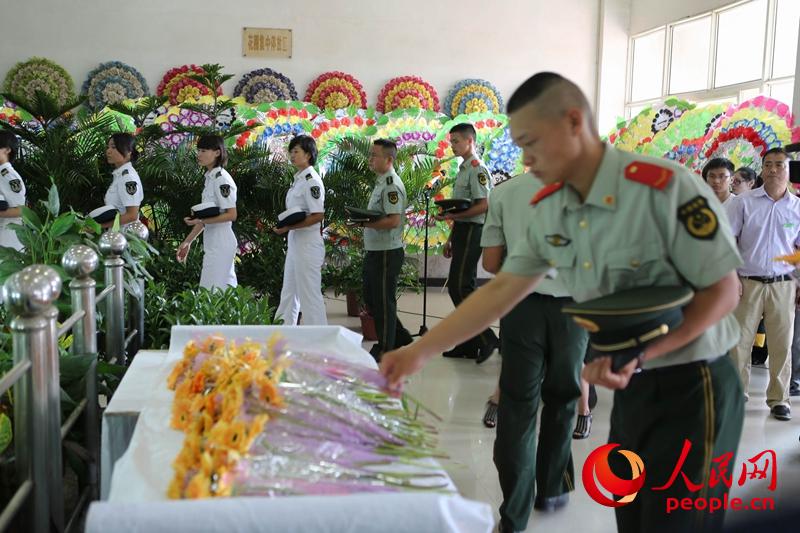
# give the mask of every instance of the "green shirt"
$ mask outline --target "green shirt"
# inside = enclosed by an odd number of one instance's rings
[[[386,173],[378,177],[370,198],[367,209],[381,212],[387,215],[396,214],[401,215],[401,222],[397,227],[390,229],[378,229],[364,228],[364,249],[370,251],[391,250],[403,247],[402,239],[405,220],[405,211],[407,203],[406,191],[403,183],[393,168]]]
[[[636,287],[687,285],[696,289],[707,288],[743,264],[722,207],[709,187],[684,167],[669,161],[620,151],[606,145],[605,153],[586,201],[582,203],[574,189],[567,185],[540,200],[532,209],[534,215],[525,238],[515,243],[502,271],[520,275],[533,276],[554,267],[558,270],[559,279],[578,302]],[[739,330],[735,318],[729,314],[688,345],[674,352],[647,362],[646,369],[707,359],[724,354],[738,342]],[[626,177],[666,176],[671,170],[672,176],[662,190]],[[662,186],[666,180],[651,179]]]
[[[457,173],[453,187],[453,194],[452,198],[469,199],[473,201],[488,198],[492,185],[491,174],[487,167],[476,156],[471,156],[462,162]],[[462,222],[467,222],[484,223],[486,213],[458,220]]]
[[[482,248],[501,246],[508,248],[510,243],[515,243],[525,239],[528,228],[534,223],[533,219],[534,211],[530,205],[530,200],[543,186],[540,180],[529,173],[525,173],[507,180],[493,188],[489,201],[489,207],[482,233],[481,244]],[[537,286],[534,292],[559,297],[566,297],[570,295],[563,284],[554,279],[557,275],[557,271],[551,268],[544,279]]]

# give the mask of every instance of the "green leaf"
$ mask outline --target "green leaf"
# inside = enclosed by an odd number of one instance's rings
[[[334,120],[335,118],[335,112],[332,110],[326,110],[324,114],[325,118],[328,120]]]
[[[12,441],[13,436],[12,425],[10,418],[4,413],[0,413],[0,454],[2,454],[10,444]]]
[[[49,191],[48,198],[47,206],[49,211],[52,216],[57,216],[60,211],[60,201],[57,187],[54,182]]]
[[[299,101],[292,101],[290,104],[291,107],[295,109],[299,110],[303,108],[303,103]]]
[[[37,230],[41,231],[43,225],[41,220],[37,214],[32,210],[24,205],[22,208],[22,218],[23,222]]]
[[[117,232],[121,231],[120,230],[120,215],[118,211],[115,216],[114,222],[112,226],[112,231]]]
[[[378,129],[375,125],[369,127],[364,130],[364,135],[367,137],[373,136],[377,133]]]
[[[287,109],[287,103],[284,101],[277,101],[272,104],[275,109]]]
[[[75,222],[77,217],[74,213],[70,212],[59,215],[52,224],[49,230],[50,237],[55,238],[63,235],[71,229]]]
[[[376,125],[379,126],[383,126],[389,123],[390,117],[386,115],[383,115],[377,120]]]

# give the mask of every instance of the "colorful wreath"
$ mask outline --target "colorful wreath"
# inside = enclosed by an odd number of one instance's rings
[[[304,100],[311,103],[324,110],[335,110],[349,107],[366,108],[367,104],[366,94],[360,82],[350,74],[338,71],[331,71],[320,75],[309,85]]]
[[[164,76],[158,86],[156,93],[159,96],[168,96],[170,104],[175,105],[179,104],[188,99],[196,99],[201,96],[210,94],[210,90],[201,83],[190,78],[191,75],[205,73],[202,67],[195,65],[183,65],[169,70]],[[222,94],[222,87],[217,87],[217,94]]]
[[[146,96],[149,91],[146,81],[136,69],[119,61],[112,61],[101,64],[89,73],[81,91],[87,98],[86,104],[93,110],[98,110],[110,104],[114,104],[126,99],[136,99]]]
[[[251,71],[244,75],[237,85],[234,90],[234,96],[243,96],[248,103],[258,104],[261,103],[269,103],[282,100],[297,100],[298,97],[295,86],[289,78],[282,74],[269,68],[263,68]]]
[[[444,111],[453,117],[460,114],[480,112],[486,112],[501,113],[503,109],[503,101],[497,88],[488,81],[479,79],[465,79],[457,83],[449,93],[444,103]]]
[[[47,59],[39,57],[33,57],[27,61],[18,63],[9,71],[5,79],[4,88],[5,92],[21,97],[29,101],[33,100],[37,90],[52,96],[61,106],[75,99],[74,83],[72,78],[63,67]]]
[[[378,112],[387,112],[403,108],[418,108],[439,112],[439,101],[437,93],[431,84],[415,76],[395,77],[385,85],[378,96],[377,108]]]

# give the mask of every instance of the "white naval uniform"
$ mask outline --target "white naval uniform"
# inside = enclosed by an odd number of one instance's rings
[[[228,286],[237,287],[237,280],[234,268],[234,261],[237,250],[237,241],[232,229],[232,221],[218,223],[206,224],[203,233],[204,255],[200,283],[201,287],[210,288],[224,288]],[[219,207],[222,212],[236,207],[237,191],[236,185],[229,173],[221,167],[216,167],[205,173],[205,183],[202,195],[202,202],[212,202]]]
[[[286,325],[295,325],[302,309],[304,325],[327,325],[326,311],[321,291],[321,273],[325,255],[325,249],[320,230],[321,223],[302,228],[288,231],[288,248],[285,261],[284,276],[279,306],[276,312],[276,317],[282,317]],[[309,167],[295,174],[293,183],[286,196],[286,209],[300,208],[308,214],[315,213],[324,213],[324,204],[325,192],[322,180],[313,167]]]
[[[10,208],[24,206],[25,202],[26,188],[23,180],[10,163],[0,164],[0,192],[4,197]],[[0,246],[13,248],[22,251],[23,245],[18,239],[14,230],[6,226],[13,223],[20,224],[22,223],[21,217],[8,218],[0,217]]]
[[[128,207],[139,207],[143,200],[143,187],[139,176],[131,163],[129,161],[112,172],[113,180],[106,193],[104,199],[104,204],[115,207],[120,214],[124,214]]]

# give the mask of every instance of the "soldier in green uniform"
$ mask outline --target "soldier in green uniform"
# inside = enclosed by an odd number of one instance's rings
[[[581,393],[579,377],[587,342],[586,331],[561,311],[562,306],[573,302],[563,285],[555,279],[543,279],[536,289],[513,308],[500,322],[502,365],[500,380],[500,396],[494,456],[504,500],[500,508],[501,520],[519,531],[526,529],[532,505],[538,510],[547,511],[558,509],[567,503],[568,493],[574,489],[574,470],[571,452],[571,435],[577,400]],[[511,244],[524,239],[534,214],[528,202],[542,187],[541,181],[525,173],[497,186],[492,192],[481,241],[484,266],[491,272],[499,271],[504,253]],[[537,415],[540,398],[543,403],[537,450]]]
[[[363,291],[364,300],[374,317],[378,341],[370,352],[378,361],[383,352],[412,343],[412,337],[397,317],[396,285],[404,260],[404,251],[402,238],[407,198],[404,184],[392,166],[397,154],[397,146],[391,141],[378,138],[370,149],[369,166],[377,176],[367,209],[384,213],[383,217],[373,222],[363,222],[365,255],[363,275],[364,284]]]
[[[453,198],[472,200],[471,206],[465,211],[437,216],[438,220],[454,220],[453,227],[445,246],[444,255],[451,258],[448,279],[448,292],[453,304],[457,307],[476,289],[477,273],[477,264],[482,252],[480,241],[486,212],[488,208],[487,198],[492,187],[491,174],[488,169],[475,154],[476,131],[473,125],[468,123],[460,123],[450,129],[450,141],[454,154],[463,159],[453,186]],[[444,357],[468,358],[475,359],[479,364],[489,358],[498,345],[498,338],[491,329],[487,328],[476,336],[444,353]]]
[[[539,73],[525,82],[508,101],[512,137],[523,150],[526,166],[547,185],[533,198],[533,215],[525,238],[514,244],[500,274],[414,344],[383,356],[381,368],[392,388],[402,387],[403,378],[421,369],[425,361],[453,342],[464,340],[508,312],[553,268],[576,301],[580,302],[638,287],[692,287],[695,294],[683,309],[682,323],[650,344],[629,362],[614,372],[611,357],[600,357],[587,364],[582,375],[589,381],[615,390],[609,440],[639,455],[646,467],[646,483],[631,502],[615,509],[619,532],[686,531],[718,531],[725,513],[696,510],[666,512],[667,498],[722,497],[730,489],[721,481],[711,478],[712,460],[728,454],[734,462],[743,423],[743,394],[736,371],[726,354],[737,342],[739,331],[732,313],[739,298],[735,269],[742,263],[721,206],[709,188],[683,167],[672,162],[619,151],[600,142],[589,104],[577,85],[554,73]],[[687,440],[692,444],[688,455],[681,455]],[[630,479],[630,469],[615,474]],[[684,476],[672,477],[677,465]],[[502,523],[503,529],[512,530],[511,524]]]

